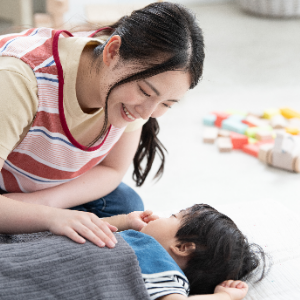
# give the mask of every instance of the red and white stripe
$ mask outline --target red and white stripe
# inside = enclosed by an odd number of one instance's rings
[[[63,87],[64,83],[63,72],[58,53],[58,39],[72,36],[69,32],[52,30],[47,28],[27,30],[18,34],[0,36],[0,56],[10,56],[19,58],[30,66],[33,70],[37,80],[39,101],[38,110],[30,130],[22,141],[9,155],[0,174],[0,188],[9,192],[31,192],[48,188],[67,182],[83,174],[101,162],[121,136],[125,128],[120,129],[110,126],[105,137],[100,140],[92,147],[88,149],[76,141],[70,132],[67,126],[63,109]],[[90,31],[84,36],[91,35]]]

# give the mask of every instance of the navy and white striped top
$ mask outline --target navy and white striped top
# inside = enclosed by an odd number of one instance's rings
[[[125,240],[133,249],[138,259],[145,285],[151,299],[152,300],[171,294],[180,294],[186,296],[189,294],[189,283],[187,278],[177,264],[164,248],[153,238],[146,234],[132,230],[128,230],[120,233]]]

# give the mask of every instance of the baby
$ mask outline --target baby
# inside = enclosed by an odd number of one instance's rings
[[[120,230],[126,230],[119,233],[133,249],[138,259],[144,281],[151,299],[176,300],[186,299],[187,295],[195,295],[188,297],[193,299],[230,300],[239,300],[244,298],[248,289],[247,284],[239,279],[246,280],[253,276],[254,272],[261,263],[262,271],[259,281],[264,277],[266,268],[265,255],[261,247],[255,244],[249,244],[246,238],[231,219],[206,204],[197,204],[168,218],[159,218],[150,211],[140,212],[134,212],[127,215],[120,215],[102,219]]]

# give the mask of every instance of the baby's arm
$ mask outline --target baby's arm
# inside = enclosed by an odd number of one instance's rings
[[[131,229],[138,231],[139,231],[151,221],[158,219],[159,217],[153,214],[151,210],[148,210],[144,211],[137,211],[130,213],[126,215],[118,215],[106,218],[104,218],[100,219],[118,228],[119,232],[120,231]]]
[[[243,299],[246,295],[248,290],[248,286],[245,282],[239,281],[227,280],[229,281],[225,281],[219,285],[215,288],[214,294],[206,295],[196,295],[188,297],[189,299],[198,300],[239,300]],[[171,295],[164,296],[160,298],[157,299],[159,300],[183,300],[188,299],[184,296],[179,294],[169,294]]]

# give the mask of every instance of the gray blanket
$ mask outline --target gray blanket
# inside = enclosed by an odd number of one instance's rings
[[[112,299],[121,300],[150,299],[144,284],[137,259],[133,250],[119,234],[115,234],[118,242],[114,249],[100,248],[88,241],[84,244],[78,244],[63,236],[56,236],[47,232],[43,233],[20,235],[0,235],[0,300],[26,300],[65,299],[80,300],[84,299],[91,300],[95,299],[99,300]]]

